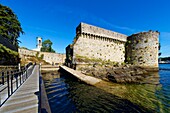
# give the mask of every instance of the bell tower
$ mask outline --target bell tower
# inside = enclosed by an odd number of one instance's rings
[[[38,51],[40,51],[42,47],[42,38],[41,37],[37,37],[37,45],[36,46]]]

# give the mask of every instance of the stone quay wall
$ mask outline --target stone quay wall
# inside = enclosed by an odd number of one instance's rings
[[[136,34],[134,34],[130,36],[127,38],[126,55],[126,61],[131,64],[134,65],[141,66],[158,67],[158,60],[159,38],[159,32],[150,31],[148,32],[143,32]]]
[[[90,58],[95,58],[103,60],[105,60],[122,63],[125,59],[125,43],[127,39],[127,36],[116,32],[114,32],[90,25],[84,23],[80,23],[80,24],[76,29],[76,37],[75,42],[73,45],[73,55],[76,60],[76,56],[82,56]]]
[[[22,48],[19,48],[18,51],[21,58],[27,56],[34,56],[38,55],[38,57],[41,57],[43,54],[43,60],[44,60],[49,63],[52,64],[60,64],[65,62],[65,58],[66,58],[65,54],[56,53],[42,52],[35,51]]]

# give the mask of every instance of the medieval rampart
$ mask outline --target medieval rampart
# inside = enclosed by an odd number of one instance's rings
[[[126,43],[127,36],[119,33],[114,32],[97,27],[90,25],[82,23],[77,27],[76,32],[76,38],[75,42],[73,46],[73,55],[76,60],[76,56],[84,56],[90,58],[95,58],[103,60],[107,60],[117,62],[124,62],[125,58],[125,41]]]
[[[67,57],[66,61],[71,62],[69,63],[74,64],[76,60],[76,58],[83,58],[83,57],[91,59],[99,59],[108,61],[119,62],[119,63],[126,62],[133,65],[141,66],[158,67],[158,62],[159,36],[159,32],[155,31],[143,32],[135,34],[132,35],[128,37],[125,35],[115,32],[94,26],[83,23],[79,23],[81,24],[76,28],[76,38],[74,39],[74,43],[67,47],[66,49]]]

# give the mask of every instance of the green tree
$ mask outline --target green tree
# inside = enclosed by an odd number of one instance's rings
[[[23,34],[24,33],[21,27],[21,25],[17,17],[14,13],[9,7],[5,6],[4,6],[0,4],[0,35],[8,39],[9,39],[9,40],[13,45],[18,46],[19,41],[18,38],[20,35],[21,32]]]
[[[53,44],[49,39],[44,41],[43,40],[41,51],[44,52],[51,52],[55,53],[55,52],[52,48],[52,44]]]

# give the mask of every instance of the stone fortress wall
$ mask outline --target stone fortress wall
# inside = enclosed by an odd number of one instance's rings
[[[157,67],[158,67],[158,52],[159,42],[158,38],[159,36],[159,32],[150,31],[148,32],[143,32],[135,34],[132,35],[127,38],[126,53],[126,61],[134,65],[148,66]]]
[[[78,27],[76,28],[76,32],[77,36],[79,34],[85,33],[83,34],[88,34],[97,36],[105,38],[113,39],[117,40],[116,39],[121,41],[126,42],[127,38],[127,36],[123,34],[115,32],[102,28],[91,25],[84,23],[80,23]]]
[[[110,31],[102,28],[97,27],[83,23],[79,23],[81,24],[76,28],[76,42],[74,43],[73,50],[73,54],[75,59],[77,55],[78,56],[84,56],[90,58],[98,58],[98,59],[111,61],[123,63],[125,59],[125,48],[124,48],[127,38],[127,36],[119,33]]]
[[[159,40],[158,42],[159,33],[157,32],[151,31],[147,32],[143,32],[136,34],[134,34],[128,37],[128,36],[115,32],[110,31],[105,29],[90,25],[84,23],[80,23],[80,24],[76,29],[76,37],[70,49],[69,50],[68,45],[66,53],[71,53],[67,50],[73,51],[71,60],[74,61],[75,58],[76,60],[76,56],[84,56],[90,58],[97,58],[103,60],[107,60],[120,63],[125,62],[127,62],[131,64],[141,66],[145,66],[158,67],[158,54]],[[67,62],[70,59],[66,59]]]
[[[66,58],[65,54],[55,53],[44,52],[40,52],[32,50],[25,49],[23,48],[19,48],[18,51],[21,58],[22,58],[26,56],[36,56],[38,53],[38,57],[42,57],[40,56],[43,55],[43,60],[44,60],[49,63],[52,64],[60,64],[65,62],[65,58]]]

